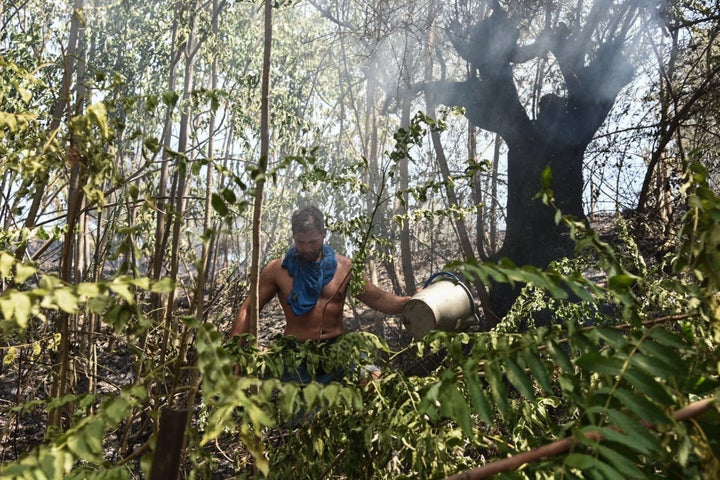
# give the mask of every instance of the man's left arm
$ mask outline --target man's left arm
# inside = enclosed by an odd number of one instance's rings
[[[363,293],[357,298],[370,307],[383,313],[390,314],[398,314],[402,312],[406,304],[412,298],[409,296],[398,296],[383,290],[370,282],[366,281],[363,287]]]

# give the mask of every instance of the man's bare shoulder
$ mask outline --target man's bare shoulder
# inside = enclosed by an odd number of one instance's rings
[[[344,255],[340,254],[336,254],[336,258],[339,264],[341,262],[345,264],[352,263],[352,260],[348,257]]]
[[[338,269],[342,271],[345,271],[351,268],[352,264],[352,260],[348,257],[340,254],[336,254],[336,258],[338,265]]]
[[[262,271],[262,276],[268,279],[277,279],[278,275],[280,275],[285,271],[282,267],[282,258],[278,258],[271,261],[266,265]]]

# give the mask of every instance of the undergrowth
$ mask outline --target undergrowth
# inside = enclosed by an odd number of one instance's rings
[[[282,345],[265,350],[235,348],[213,324],[188,316],[183,325],[194,337],[195,359],[182,367],[202,383],[167,398],[157,387],[163,369],[153,370],[108,394],[71,395],[60,401],[84,408],[62,432],[49,432],[42,444],[21,458],[2,465],[2,478],[131,478],[149,474],[153,455],[166,453],[156,442],[156,426],[137,450],[120,456],[110,451],[126,425],[148,417],[154,426],[162,408],[190,405],[190,421],[182,453],[183,478],[212,478],[220,465],[212,445],[230,437],[239,443],[231,455],[235,465],[223,478],[439,478],[466,471],[481,475],[480,467],[568,439],[565,448],[497,472],[504,478],[718,478],[720,433],[717,402],[688,418],[677,413],[700,400],[714,398],[718,389],[718,288],[720,284],[720,200],[707,186],[703,169],[691,170],[686,186],[689,208],[675,256],[663,263],[647,266],[628,234],[621,235],[623,244],[610,246],[581,224],[564,218],[577,243],[577,258],[558,262],[545,271],[503,263],[497,265],[470,263],[450,265],[468,278],[525,284],[525,290],[509,315],[493,331],[476,333],[433,332],[399,352],[390,350],[383,340],[368,334],[347,334],[335,348],[319,354],[308,348],[301,351],[311,366],[337,367],[373,362],[383,366],[383,376],[366,384],[349,369],[344,379],[327,385],[284,383],[272,378],[282,369]],[[31,323],[44,320],[48,311],[97,314],[131,343],[152,331],[136,306],[143,291],[168,288],[145,280],[118,279],[109,283],[69,286],[46,274],[35,288],[25,283],[35,270],[3,254],[0,274],[16,283],[0,295],[4,339],[20,340]],[[421,359],[435,354],[443,359],[428,375],[411,376],[392,360],[409,352]],[[14,416],[29,408],[58,409],[57,402],[33,400],[4,414]],[[581,274],[590,267],[603,272],[603,281],[590,281]],[[246,375],[236,376],[232,370],[240,363]],[[16,361],[6,349],[6,363]]]

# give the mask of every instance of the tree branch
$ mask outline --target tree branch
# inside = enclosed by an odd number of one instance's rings
[[[548,457],[559,455],[569,450],[580,441],[575,436],[571,436],[529,451],[520,453],[501,460],[495,461],[478,468],[450,476],[445,480],[475,480],[487,478],[498,473],[516,470],[525,464],[535,462]],[[710,408],[717,399],[712,397],[691,404],[672,413],[673,420],[681,421],[696,417]],[[604,440],[604,436],[598,432],[591,431],[584,434],[584,438],[597,442]],[[645,425],[649,428],[655,429],[653,425]]]

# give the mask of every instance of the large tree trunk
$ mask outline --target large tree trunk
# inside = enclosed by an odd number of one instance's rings
[[[582,203],[582,189],[583,185],[582,164],[584,148],[563,148],[550,138],[540,135],[530,135],[525,139],[509,144],[508,159],[508,187],[506,232],[504,242],[498,252],[491,256],[491,260],[497,261],[503,258],[511,259],[516,265],[529,265],[544,268],[552,261],[572,255],[574,244],[565,228],[555,222],[556,206],[564,214],[568,214],[580,219],[584,218]],[[490,303],[492,312],[500,318],[507,312],[519,293],[520,285],[513,288],[506,284],[497,284],[493,286]],[[545,204],[536,194],[542,190],[542,172],[548,165],[551,169],[555,206]]]
[[[563,227],[555,222],[556,207],[564,214],[583,219],[582,196],[583,183],[582,164],[585,149],[609,112],[619,91],[632,79],[633,70],[621,52],[626,33],[624,18],[633,18],[635,7],[624,10],[611,23],[615,29],[606,29],[603,15],[612,14],[598,2],[593,5],[585,25],[574,25],[574,31],[561,23],[552,29],[548,24],[534,44],[521,39],[518,25],[498,3],[493,3],[488,15],[471,25],[453,24],[451,38],[458,53],[471,65],[476,75],[463,82],[440,82],[429,86],[427,92],[444,104],[463,106],[470,121],[479,127],[499,134],[508,145],[508,176],[507,225],[504,243],[492,259],[508,258],[518,265],[529,265],[544,268],[552,261],[572,254],[573,245]],[[529,116],[516,87],[513,72],[518,65],[528,61],[547,58],[551,52],[563,77],[564,95],[548,94],[541,98],[536,112]],[[504,285],[493,285],[491,296],[492,314],[503,317],[516,298],[519,286],[514,289]],[[553,205],[547,205],[535,196],[543,189],[543,171],[548,167],[552,170]]]

